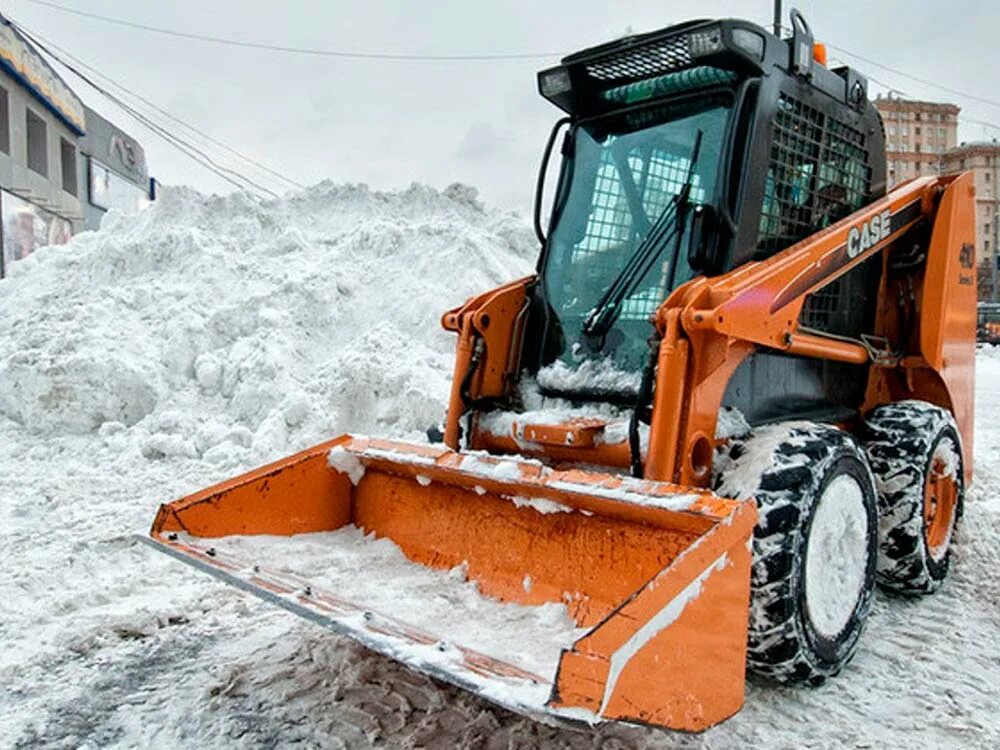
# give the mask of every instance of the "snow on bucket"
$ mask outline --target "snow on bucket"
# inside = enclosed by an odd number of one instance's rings
[[[547,722],[625,720],[697,732],[733,714],[742,706],[750,562],[749,542],[755,520],[754,502],[723,499],[703,490],[582,470],[561,471],[521,459],[455,452],[438,447],[344,436],[160,508],[148,541],[162,550],[254,594],[352,638],[415,669],[471,691],[508,708]]]

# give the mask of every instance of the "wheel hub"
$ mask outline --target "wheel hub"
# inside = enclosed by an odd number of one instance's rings
[[[848,623],[861,597],[869,561],[869,526],[862,488],[854,477],[844,474],[830,482],[817,502],[810,528],[806,552],[805,579],[805,599],[810,620],[818,633],[825,638],[834,639],[840,634]]]
[[[958,500],[957,453],[953,440],[946,438],[939,442],[932,457],[924,490],[924,531],[929,555],[936,562],[940,562],[947,553],[950,542]]]

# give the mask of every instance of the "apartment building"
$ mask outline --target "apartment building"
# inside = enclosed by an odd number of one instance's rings
[[[997,192],[997,182],[1000,177],[1000,144],[996,141],[987,142],[981,141],[960,144],[942,156],[942,173],[973,171],[976,191],[976,235],[977,259],[998,258],[996,221],[1000,207]]]
[[[901,99],[890,94],[887,98],[880,95],[873,103],[881,115],[886,133],[887,181],[889,187],[905,180],[924,175],[941,173],[941,156],[956,145],[959,107],[953,104]]]

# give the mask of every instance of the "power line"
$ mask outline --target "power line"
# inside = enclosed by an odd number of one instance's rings
[[[160,125],[113,94],[69,63],[64,60],[26,30],[8,18],[9,22],[36,47],[44,52],[85,83],[93,88],[130,114],[152,131],[193,159],[212,171],[218,176],[238,189],[247,189],[248,186],[276,198],[277,194],[235,170],[219,165],[206,153]]]
[[[983,120],[979,120],[963,116],[956,119],[959,124],[972,125],[977,125],[991,129],[1000,130],[1000,124],[995,123]],[[890,92],[894,92],[908,99],[911,95],[895,86],[879,79],[866,73],[866,77],[871,81],[885,88]],[[836,58],[831,58],[831,61],[836,62],[847,63]]]
[[[967,124],[973,124],[978,125],[992,129],[1000,131],[1000,124],[993,123],[985,121],[967,118],[959,118],[959,122]]]
[[[1000,107],[1000,101],[985,98],[927,80],[904,72],[830,43],[824,43],[826,47],[868,64],[882,69],[918,83],[968,99],[993,106]],[[899,93],[904,93],[897,88],[878,80],[866,71],[865,76],[870,80]],[[790,27],[782,26],[782,31],[793,32]]]
[[[67,50],[24,26],[19,27],[30,32],[36,38],[46,43],[53,49],[57,50],[93,75],[103,80],[119,90],[143,103],[153,110],[240,159],[298,189],[306,189],[305,185],[244,154],[158,106],[153,102],[112,79]]]
[[[426,54],[363,52],[298,47],[251,41],[201,34],[139,23],[71,8],[46,0],[27,0],[25,1],[61,12],[117,25],[175,37],[247,48],[316,56],[336,57],[350,59],[368,59],[406,61],[481,61],[547,59],[559,58],[563,53],[553,52],[496,53],[433,55]],[[828,42],[829,48],[871,65],[924,85],[974,101],[1000,107],[1000,102],[936,83],[901,71]]]
[[[249,48],[299,54],[360,59],[427,61],[450,61],[557,58],[561,53],[495,53],[460,55],[435,55],[353,52],[295,47],[198,34],[133,22],[67,7],[45,0],[26,0],[28,2],[62,12],[112,24],[176,37]],[[239,158],[271,175],[299,188],[304,186],[221,142],[104,75],[63,49],[48,41],[48,44],[96,75],[173,121]],[[273,192],[236,171],[218,164],[202,151],[178,138],[119,100],[39,43],[44,50],[93,88],[109,98],[163,137],[176,145],[178,141],[202,156],[209,164],[201,162],[211,169],[226,172],[273,196]],[[832,44],[826,44],[830,49],[907,79],[971,100],[999,107],[1000,102],[975,95],[914,76]],[[1000,130],[1000,126],[991,122],[962,118],[966,122]],[[870,80],[892,91],[902,92],[896,87],[868,74]]]
[[[139,29],[159,34],[239,47],[297,54],[352,59],[369,59],[403,61],[484,61],[511,60],[548,59],[559,56],[559,53],[496,53],[435,55],[421,54],[365,52],[354,52],[339,50],[297,47],[258,42],[187,32],[139,23],[74,9],[44,0],[25,0],[31,3],[47,7],[61,12],[130,28]]]
[[[828,47],[848,56],[890,72],[907,79],[965,98],[993,106],[1000,107],[1000,101],[984,98],[956,89],[938,84],[928,80],[911,75],[857,54],[832,44],[827,44]],[[870,80],[876,80],[869,75]],[[30,0],[33,2],[42,0]]]

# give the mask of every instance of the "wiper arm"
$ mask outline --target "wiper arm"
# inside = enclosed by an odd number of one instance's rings
[[[676,235],[679,241],[684,222],[682,214],[686,212],[701,146],[703,131],[698,129],[690,157],[687,177],[679,192],[664,209],[648,233],[632,253],[622,270],[615,278],[585,320],[582,329],[586,336],[605,336],[621,313],[622,303],[635,286],[646,276],[667,243]]]
[[[655,250],[662,248],[675,232],[677,224],[673,221],[679,204],[675,196],[661,214],[652,228],[630,257],[625,266],[605,292],[584,321],[583,332],[589,336],[602,336],[606,334],[619,316],[622,304],[637,282],[644,277],[659,255]]]

